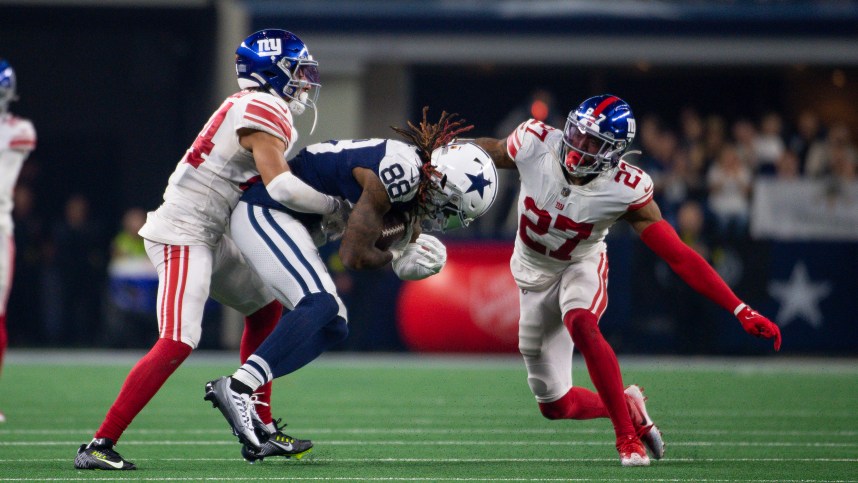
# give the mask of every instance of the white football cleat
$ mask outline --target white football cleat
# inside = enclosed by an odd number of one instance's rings
[[[630,435],[623,438],[618,438],[616,445],[621,461],[622,466],[626,467],[637,466],[650,466],[650,460],[644,447],[640,439],[636,436]]]
[[[631,385],[624,390],[626,401],[632,421],[637,435],[641,441],[647,448],[654,459],[662,459],[665,451],[665,445],[661,433],[647,413],[645,403],[646,399],[641,388],[636,385]]]

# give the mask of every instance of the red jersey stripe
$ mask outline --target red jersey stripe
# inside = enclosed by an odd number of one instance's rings
[[[32,149],[35,147],[36,143],[35,139],[31,138],[17,138],[19,139],[14,139],[10,141],[9,146],[12,149],[19,149],[21,148]]]
[[[282,135],[286,139],[291,139],[291,125],[283,118],[279,116],[274,112],[268,109],[255,104],[251,103],[247,106],[244,118],[253,121],[261,122]]]
[[[601,278],[601,275],[605,261],[604,253],[602,253],[600,257],[600,261],[596,271],[599,273],[599,285],[596,293],[591,304],[587,310],[595,314],[596,314],[596,308],[601,298],[603,290],[604,290]]]
[[[164,253],[164,267],[161,291],[159,298],[160,309],[159,326],[159,335],[164,338],[164,327],[166,320],[167,297],[169,281],[169,276],[168,276],[170,267],[169,246],[164,245],[163,251]]]
[[[287,139],[291,139],[291,131],[292,127],[288,119],[289,118],[288,114],[276,106],[271,105],[258,100],[251,100],[247,107],[247,113],[251,113],[257,115],[266,119],[270,122],[281,127],[280,128]]]
[[[604,313],[606,309],[608,301],[607,284],[609,265],[607,258],[604,253],[603,255],[605,263],[602,270],[600,273],[600,283],[602,288],[603,296],[602,300],[597,309],[595,314],[599,320]]]
[[[514,160],[517,154],[518,148],[515,144],[513,139],[513,135],[510,135],[507,139],[507,149],[509,156]]]
[[[181,341],[181,331],[183,319],[182,314],[184,295],[189,267],[189,246],[182,246],[182,273],[180,277],[180,287],[178,293],[178,305],[176,315],[176,325],[174,330],[176,335],[174,340]]]
[[[629,205],[628,211],[635,211],[640,209],[647,205],[651,201],[653,197],[653,193],[651,192],[643,196],[643,198],[639,201],[635,202]]]

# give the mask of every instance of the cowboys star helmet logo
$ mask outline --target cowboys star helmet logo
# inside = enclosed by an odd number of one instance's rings
[[[466,174],[471,183],[470,187],[467,189],[466,193],[474,191],[478,192],[480,198],[484,198],[484,191],[486,187],[491,185],[492,181],[485,178],[484,174],[481,170],[477,175]]]

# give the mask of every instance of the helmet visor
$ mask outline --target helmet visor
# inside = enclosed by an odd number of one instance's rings
[[[314,60],[312,64],[304,63],[306,61],[301,61],[303,62],[299,62],[298,72],[298,78],[306,81],[311,84],[320,85],[320,76],[318,68],[318,65]]]

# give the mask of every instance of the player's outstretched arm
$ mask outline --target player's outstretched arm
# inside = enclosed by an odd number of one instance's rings
[[[390,199],[380,179],[370,170],[363,168],[354,168],[353,173],[356,180],[363,188],[363,192],[352,210],[345,229],[339,252],[343,264],[350,269],[370,269],[379,268],[390,262],[394,256],[389,252],[378,249],[375,244],[382,232],[383,226],[383,216],[391,207]]]
[[[308,213],[331,214],[343,209],[343,201],[317,191],[295,176],[289,169],[284,157],[288,146],[283,140],[268,133],[245,128],[238,131],[241,146],[252,152],[256,166],[270,196],[275,200],[285,206],[296,211]]]
[[[709,264],[699,254],[682,242],[676,232],[663,218],[655,201],[651,201],[641,209],[627,212],[623,218],[630,223],[645,244],[667,263],[676,274],[695,290],[734,314],[739,320],[746,332],[757,337],[774,339],[774,349],[779,351],[781,344],[781,336],[778,326],[743,303]]]
[[[484,138],[477,138],[473,140],[473,142],[484,149],[489,154],[497,168],[502,169],[517,169],[515,162],[510,158],[507,152],[506,143],[506,139]]]

